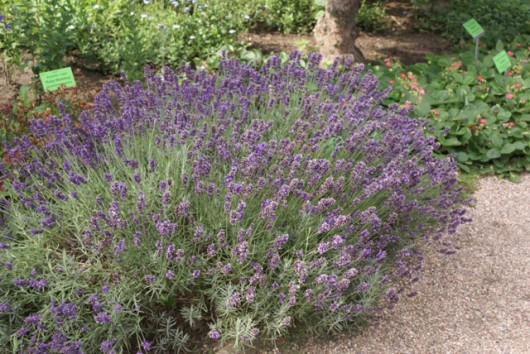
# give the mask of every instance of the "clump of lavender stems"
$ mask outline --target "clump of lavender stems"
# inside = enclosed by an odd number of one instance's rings
[[[274,340],[294,326],[312,331],[332,331],[355,325],[373,311],[396,302],[402,289],[392,287],[401,278],[417,279],[415,273],[422,266],[418,243],[438,241],[446,231],[451,233],[466,220],[454,162],[450,157],[439,159],[433,153],[437,146],[434,138],[423,135],[428,123],[408,117],[408,110],[393,106],[385,110],[380,104],[387,93],[378,91],[376,77],[349,63],[319,69],[320,55],[309,54],[307,68],[300,65],[300,54],[294,51],[285,64],[276,56],[259,69],[225,58],[216,74],[193,70],[183,63],[176,74],[166,67],[159,74],[146,67],[144,86],[139,81],[122,86],[110,81],[97,97],[92,111],[86,111],[74,120],[66,114],[31,123],[32,136],[43,141],[43,147],[36,147],[27,136],[7,146],[7,153],[18,163],[16,172],[0,165],[3,178],[10,182],[11,197],[3,201],[3,224],[0,228],[0,320],[10,333],[4,344],[15,338],[21,350],[66,350],[72,352],[96,348],[108,353],[117,350],[176,350],[188,337],[183,333],[197,321],[207,322],[209,339],[234,340],[235,346],[245,346],[255,339]],[[159,324],[160,312],[177,309],[187,316]],[[177,332],[181,342],[154,340],[164,327],[167,339]]]

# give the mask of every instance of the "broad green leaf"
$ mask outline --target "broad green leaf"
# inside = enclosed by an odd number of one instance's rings
[[[469,73],[464,75],[462,83],[465,85],[469,85],[473,84],[476,80],[476,78],[474,74]]]
[[[495,131],[490,135],[490,139],[493,145],[493,146],[498,148],[502,147],[502,142],[503,144],[502,138],[498,132]]]
[[[523,142],[519,141],[518,141],[514,143],[513,144],[516,150],[524,150],[525,148],[525,144]]]
[[[464,152],[458,152],[456,155],[456,160],[459,162],[465,162],[469,160],[469,159],[468,155]]]
[[[463,170],[463,171],[468,173],[472,170],[469,167],[464,164],[459,162],[458,164],[459,168]]]
[[[461,142],[456,138],[447,138],[449,139],[445,139],[442,143],[442,145],[447,147],[452,146],[460,146],[461,144]]]
[[[493,149],[488,150],[486,154],[486,156],[490,159],[495,159],[500,157],[501,155],[500,151],[496,148],[491,148]]]
[[[500,40],[498,40],[496,44],[496,47],[495,48],[497,52],[499,52],[503,50],[504,50],[504,45],[502,41]]]
[[[424,98],[416,107],[415,110],[417,115],[421,117],[425,116],[430,110],[431,108],[431,104],[430,106],[429,100]]]
[[[515,147],[514,144],[509,143],[505,145],[504,145],[501,150],[501,154],[510,154],[515,151]]]
[[[502,111],[497,114],[497,118],[501,121],[507,121],[511,116],[512,115],[510,111]]]

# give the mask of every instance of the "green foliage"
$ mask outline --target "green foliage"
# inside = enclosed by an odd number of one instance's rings
[[[22,59],[23,52],[21,51],[20,47],[24,40],[24,21],[21,21],[21,16],[16,12],[16,8],[12,6],[0,8],[0,59],[6,83],[10,83],[12,71],[17,68],[22,70],[27,66],[27,62]]]
[[[0,6],[0,13],[6,13],[9,8],[17,22],[17,27],[13,26],[8,48],[1,48],[5,57],[16,58],[24,48],[39,60],[34,69],[35,73],[59,68],[65,65],[64,60],[67,55],[74,54],[84,60],[88,66],[108,73],[117,74],[124,70],[132,80],[143,76],[143,67],[147,64],[158,66],[169,65],[176,67],[183,61],[190,62],[207,57],[224,45],[237,45],[237,34],[249,24],[250,16],[246,15],[249,6],[242,2],[233,4],[224,0],[172,1],[131,2],[126,0],[110,1],[76,0],[42,1],[33,0],[25,2],[8,1],[6,5]],[[5,31],[0,31],[1,36]]]
[[[440,1],[413,0],[418,9],[416,16],[419,21],[419,28],[428,31],[437,31],[454,43],[471,40],[461,24],[474,17],[486,32],[482,40],[491,48],[499,40],[506,42],[512,41],[517,35],[530,33],[530,3],[526,0],[507,0],[503,1],[491,0],[453,0],[446,6]]]
[[[321,15],[326,2],[315,0],[258,0],[251,2],[250,13],[252,17],[252,23],[260,28],[268,30],[274,30],[289,33],[307,33],[311,32],[319,15]]]
[[[520,172],[530,170],[530,136],[528,126],[530,122],[530,67],[528,60],[530,53],[530,36],[525,35],[517,38],[506,47],[512,64],[506,75],[497,73],[492,58],[505,47],[500,41],[495,49],[481,54],[479,60],[475,60],[473,48],[469,47],[467,51],[461,54],[437,56],[432,54],[427,56],[428,63],[420,63],[405,68],[386,59],[385,65],[375,67],[382,89],[392,85],[392,90],[386,100],[386,104],[401,103],[404,107],[415,106],[411,114],[418,117],[428,116],[432,122],[433,134],[441,145],[439,152],[443,154],[455,154],[460,167],[465,171],[475,170],[479,172],[493,173],[516,180]]]
[[[387,23],[385,20],[386,13],[384,7],[384,2],[378,1],[372,1],[362,0],[361,5],[357,13],[356,18],[356,26],[361,29],[367,32],[379,33],[384,31],[387,27]]]

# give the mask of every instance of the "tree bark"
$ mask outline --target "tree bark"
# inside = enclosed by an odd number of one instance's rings
[[[325,15],[318,20],[313,32],[320,52],[323,57],[323,62],[333,61],[338,55],[342,61],[347,58],[350,58],[356,62],[364,62],[365,58],[360,50],[355,44],[355,40],[358,34],[355,25],[355,18],[360,5],[360,0],[328,0],[327,2]]]

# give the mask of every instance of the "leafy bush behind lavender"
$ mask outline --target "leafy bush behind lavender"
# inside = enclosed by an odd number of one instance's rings
[[[244,29],[250,18],[246,13],[248,6],[242,1],[206,0],[160,1],[125,1],[64,0],[51,2],[33,1],[22,2],[9,0],[0,5],[0,13],[11,26],[11,31],[6,34],[6,40],[14,43],[7,53],[11,61],[18,57],[17,53],[27,51],[39,60],[32,69],[36,73],[65,67],[65,57],[73,54],[82,59],[84,64],[91,68],[118,75],[122,70],[134,77],[141,78],[145,63],[158,66],[165,65],[176,67],[183,61],[197,62],[218,50],[222,45],[237,45],[237,33]]]
[[[361,323],[372,312],[397,301],[401,290],[391,286],[393,279],[418,280],[413,273],[421,267],[421,256],[415,245],[424,240],[438,240],[445,231],[453,232],[465,219],[453,160],[434,158],[435,140],[423,135],[424,122],[406,117],[410,110],[379,106],[386,93],[378,91],[375,75],[359,76],[364,67],[319,69],[320,56],[310,53],[306,70],[299,65],[300,54],[294,52],[285,65],[275,56],[257,71],[232,59],[221,62],[217,75],[194,71],[183,63],[177,75],[166,68],[161,75],[146,68],[146,89],[138,81],[122,87],[110,82],[97,97],[92,110],[83,112],[75,124],[68,115],[32,121],[32,134],[46,142],[40,149],[23,136],[7,151],[20,168],[13,173],[1,166],[10,196],[2,201],[3,220],[0,256],[0,345],[24,352],[99,350],[172,352],[191,348],[191,335],[200,335],[244,346],[256,340],[274,341],[294,327],[307,332],[337,331]]]

